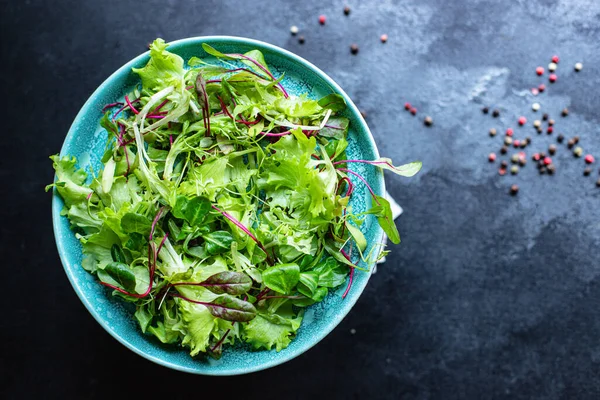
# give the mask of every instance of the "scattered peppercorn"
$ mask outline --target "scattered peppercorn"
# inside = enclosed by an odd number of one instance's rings
[[[417,109],[415,107],[411,107],[410,112],[412,115],[416,115],[417,113]]]
[[[551,175],[555,174],[556,168],[554,164],[551,164],[546,167],[547,168],[547,172]]]
[[[548,165],[552,164],[552,159],[550,157],[546,157],[543,159],[544,165],[548,166]]]
[[[557,75],[555,74],[550,74],[549,79],[550,82],[552,83],[556,82],[557,78]]]
[[[556,63],[553,63],[553,62],[548,65],[548,69],[550,72],[554,72],[555,71],[557,67]]]
[[[542,160],[543,163],[543,159],[546,157],[546,153],[544,152],[540,152],[540,156]]]
[[[544,121],[548,120],[549,116],[547,113],[544,113],[542,117],[543,122]]]
[[[575,64],[574,68],[576,72],[579,72],[583,67],[582,63],[579,62]]]
[[[556,55],[554,55],[551,60],[553,63],[557,64],[559,61],[559,57]]]
[[[495,109],[494,111],[493,109],[492,115],[495,119],[496,118],[500,116],[500,111],[497,109]]]
[[[495,128],[491,128],[489,131],[489,135],[493,137],[494,136],[498,133],[497,132]]]
[[[526,148],[528,144],[529,143],[525,140],[523,140],[522,142],[521,140],[520,147],[522,148]]]
[[[305,39],[304,36],[299,36],[298,40],[299,44],[303,44],[305,43]]]
[[[540,174],[545,174],[547,171],[546,167],[542,167],[544,166],[541,167],[538,169]]]
[[[382,43],[386,43],[388,39],[388,35],[387,34],[383,34],[380,36],[380,40]]]
[[[500,149],[500,153],[502,154],[506,154],[508,152],[508,148],[505,146],[504,146]]]
[[[483,106],[482,111],[484,114],[488,114],[489,110],[489,109],[488,107],[484,107]]]
[[[527,161],[525,158],[521,158],[519,159],[519,163],[521,166],[525,166]]]
[[[539,120],[534,120],[533,125],[533,126],[537,128],[540,127],[541,127],[541,121]]]
[[[583,149],[580,147],[576,147],[573,152],[574,156],[577,157],[581,157],[581,156],[583,153]]]
[[[319,23],[322,25],[324,25],[326,21],[326,16],[324,15],[320,15],[319,18]]]
[[[544,68],[540,66],[536,68],[536,74],[539,76],[543,75],[544,72]]]
[[[504,159],[501,163],[501,167],[503,168],[507,168],[508,166],[508,162],[505,160]]]
[[[552,144],[550,145],[548,150],[549,154],[553,155],[555,154],[557,149],[556,145]]]
[[[537,127],[536,130],[538,134],[541,134],[543,130],[541,127]]]
[[[545,91],[545,87],[546,88],[544,84],[540,84],[538,87],[538,89],[540,93]]]
[[[352,44],[350,47],[351,54],[356,55],[358,53],[359,49],[358,45],[356,44]]]
[[[573,139],[575,144],[579,143],[580,138],[579,137],[578,135],[574,136]]]
[[[551,126],[550,125],[547,129],[547,134],[552,134],[553,132],[553,127]]]
[[[517,154],[513,154],[511,157],[511,161],[514,165],[515,164],[519,162],[519,155]]]
[[[595,161],[594,157],[590,154],[586,155],[584,159],[587,164],[593,164]]]
[[[562,116],[564,117],[568,116],[569,112],[568,108],[564,108],[561,113]]]
[[[559,134],[557,137],[557,142],[559,143],[563,143],[564,139],[564,135],[563,134]]]
[[[510,170],[511,174],[515,175],[518,174],[519,170],[519,167],[517,165],[513,165]]]
[[[500,174],[498,175],[504,176],[506,173],[506,169],[504,168],[500,168],[498,172]]]
[[[508,136],[506,136],[504,140],[504,144],[508,146],[512,144],[512,138]]]
[[[507,128],[506,132],[506,136],[508,136],[512,137],[514,132],[512,128]]]
[[[519,190],[519,186],[515,184],[513,184],[512,186],[511,184],[510,193],[511,195],[515,195],[517,194]]]
[[[349,15],[351,10],[349,6],[345,6],[343,11],[345,15]]]
[[[591,174],[592,170],[590,167],[586,167],[583,172],[584,176],[589,176]]]
[[[516,148],[518,148],[519,147],[521,143],[520,140],[514,140],[513,142],[513,146]]]
[[[290,33],[295,36],[299,31],[298,27],[294,25],[290,27]]]
[[[404,106],[405,110],[409,111],[412,107],[410,103],[408,102],[406,102]]]
[[[538,103],[533,103],[532,105],[532,109],[535,113],[536,112],[540,109],[540,104]]]
[[[533,88],[532,87],[531,92],[534,96],[536,96],[540,93],[539,92],[538,88]]]
[[[522,117],[519,117],[518,122],[520,126],[523,126],[526,122],[527,121],[525,117],[524,116],[520,116]]]
[[[569,149],[573,147],[575,145],[575,141],[573,139],[569,139],[569,142],[568,140],[567,145]]]
[[[540,159],[540,154],[538,153],[534,153],[532,157],[532,160],[537,161],[541,160]]]
[[[600,187],[600,179],[598,179],[596,183],[596,186],[599,187]]]
[[[424,118],[424,122],[425,126],[431,126],[433,123],[432,117],[428,116],[427,116]]]
[[[555,124],[555,120],[553,119],[549,119],[548,121],[548,125],[551,126],[553,126]]]
[[[494,162],[496,159],[496,154],[494,153],[490,153],[488,157],[489,162]]]

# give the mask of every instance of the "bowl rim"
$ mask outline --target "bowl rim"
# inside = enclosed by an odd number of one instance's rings
[[[109,327],[104,318],[100,316],[93,304],[83,292],[72,272],[73,267],[81,268],[81,266],[72,265],[69,261],[68,251],[59,237],[62,205],[57,190],[53,189],[52,208],[53,230],[56,244],[60,259],[68,279],[75,292],[87,310],[106,332],[127,348],[142,357],[159,365],[179,371],[206,376],[230,376],[247,374],[267,369],[282,364],[295,358],[312,348],[333,331],[351,310],[364,290],[372,274],[370,271],[362,286],[355,287],[351,295],[346,297],[343,311],[334,315],[323,329],[313,336],[312,340],[304,345],[285,354],[257,365],[204,371],[176,364],[162,358],[151,355],[141,350],[134,344],[129,342],[117,332]],[[362,127],[367,133],[367,138],[377,158],[379,158],[379,152],[372,134],[361,113],[348,95],[335,81],[319,68],[302,57],[292,52],[275,45],[258,40],[243,37],[223,35],[211,35],[190,37],[167,42],[169,46],[198,44],[206,42],[234,42],[262,47],[284,56],[296,62],[315,73],[331,86],[333,90],[343,96],[348,106],[357,116]],[[149,56],[149,50],[130,60],[114,72],[100,84],[88,98],[77,114],[70,127],[61,147],[60,156],[64,156],[67,146],[76,136],[75,128],[89,113],[94,98],[112,85],[114,80],[122,74],[131,72],[131,68],[137,63]],[[383,195],[385,191],[385,182],[383,178],[383,172],[379,171],[376,175]],[[378,233],[376,237],[376,242],[381,242],[384,235],[382,229],[377,225]]]

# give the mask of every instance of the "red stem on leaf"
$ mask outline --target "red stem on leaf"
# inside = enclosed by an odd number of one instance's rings
[[[124,96],[125,100],[128,106],[135,115],[139,114],[139,112],[133,105],[130,101],[127,95]]]
[[[123,103],[121,102],[113,102],[115,103],[110,103],[105,105],[102,109],[103,114],[107,109],[118,106],[123,106]]]
[[[349,280],[348,285],[345,291],[342,296],[343,300],[346,297],[349,292],[353,282],[353,278],[355,269],[354,266],[350,266]],[[340,249],[341,254],[351,263],[351,259],[348,253],[347,253],[342,249]]]
[[[378,201],[374,192],[370,186],[363,177],[359,174],[355,172],[348,169],[342,168],[338,168],[337,170],[344,172],[349,173],[357,177],[365,184],[371,195],[377,204],[380,205],[379,201]]]

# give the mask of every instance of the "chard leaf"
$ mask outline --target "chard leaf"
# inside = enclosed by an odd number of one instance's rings
[[[232,295],[242,295],[252,288],[252,280],[246,274],[232,271],[223,271],[211,276],[202,283],[202,286],[216,294],[222,294],[226,293]]]
[[[392,243],[396,244],[400,243],[400,236],[394,221],[390,203],[384,198],[380,196],[375,195],[375,198],[379,204],[373,207],[374,212],[377,218],[379,224],[386,234]]]
[[[293,263],[285,264],[278,265],[265,269],[262,274],[263,283],[268,287],[276,292],[288,295],[297,284],[300,278],[300,270],[298,265]]]
[[[203,303],[205,305],[213,316],[229,321],[244,322],[250,321],[255,317],[257,312],[254,306],[248,302],[226,294],[216,298],[209,303]]]
[[[329,137],[340,140],[343,140],[346,136],[349,124],[349,120],[344,117],[330,117],[324,127],[319,131],[319,135],[325,137]],[[336,145],[335,141],[332,145]]]
[[[370,161],[367,163],[378,166],[380,168],[391,171],[398,175],[407,177],[411,177],[420,171],[423,163],[419,161],[413,162],[399,166],[394,166],[392,160],[388,158],[382,157],[374,161]]]
[[[326,96],[320,99],[318,103],[321,107],[326,109],[330,109],[335,112],[342,111],[346,108],[346,102],[342,96],[338,94],[333,93]]]

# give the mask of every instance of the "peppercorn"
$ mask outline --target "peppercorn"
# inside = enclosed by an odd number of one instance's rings
[[[409,111],[412,107],[410,103],[408,102],[406,102],[404,106],[405,110]]]
[[[557,137],[557,142],[559,143],[563,143],[564,139],[564,135],[563,134],[559,134]]]
[[[299,44],[303,44],[305,43],[305,39],[304,36],[299,36],[298,40]]]
[[[544,72],[544,68],[540,66],[536,68],[536,74],[539,76],[543,75]]]
[[[550,82],[553,83],[557,81],[557,75],[555,74],[550,74],[549,79]]]
[[[547,129],[547,134],[549,134],[549,135],[553,133],[553,127],[551,126],[550,125]]]
[[[500,168],[498,171],[499,175],[504,176],[506,173],[506,169],[504,168]]]
[[[548,125],[551,126],[553,126],[555,124],[555,120],[551,119],[548,120]]]
[[[517,165],[513,165],[510,170],[511,174],[515,175],[518,174],[519,170],[519,167]]]
[[[551,60],[553,63],[557,64],[559,61],[559,57],[556,55],[554,55]]]
[[[352,44],[350,47],[351,54],[356,55],[358,53],[359,49],[358,45],[356,44]]]
[[[547,172],[551,175],[553,175],[555,173],[556,169],[557,168],[553,165],[555,164],[551,164],[546,167],[547,168]]]
[[[519,162],[519,158],[518,154],[513,154],[511,157],[511,161],[514,165],[515,164]]]
[[[573,152],[574,156],[577,157],[581,157],[581,156],[583,153],[583,149],[580,147],[576,147]]]
[[[522,148],[526,148],[526,147],[528,144],[529,143],[525,140],[524,140],[520,143],[520,147]]]
[[[533,125],[536,128],[541,127],[541,121],[539,120],[534,120]]]
[[[345,15],[349,15],[351,10],[349,6],[345,6],[343,11]]]
[[[525,117],[523,116],[522,116],[518,118],[518,124],[521,126],[523,126],[526,122],[527,121]]]
[[[547,172],[547,168],[545,167],[540,167],[539,169],[539,173],[541,174],[545,174]]]
[[[579,137],[578,135],[574,136],[573,139],[575,144],[579,143],[580,138]]]
[[[383,34],[380,36],[380,40],[382,43],[386,43],[388,39],[388,35],[387,34]]]
[[[549,116],[547,113],[544,113],[542,117],[543,122],[544,121],[548,120]]]
[[[513,146],[516,148],[518,148],[519,147],[521,143],[520,140],[514,140],[513,142]]]
[[[295,36],[299,31],[298,27],[294,25],[290,27],[291,36],[292,35],[294,35]]]
[[[548,166],[548,165],[552,164],[552,159],[549,157],[545,157],[543,160],[544,165]]]
[[[534,153],[532,157],[532,160],[535,161],[539,161],[540,159],[540,154],[538,153]]]
[[[536,96],[540,93],[539,92],[538,88],[531,88],[531,90],[530,90],[533,95]]]
[[[510,145],[512,144],[512,138],[508,136],[506,136],[504,140],[505,145],[509,146]]]
[[[538,103],[533,103],[532,105],[532,109],[535,113],[536,112],[540,109],[540,104]]]
[[[573,139],[569,139],[567,143],[567,145],[569,149],[573,147],[575,145],[575,141]]]
[[[537,133],[540,134],[541,134],[543,130],[541,127],[537,127],[539,128],[536,128]]]
[[[557,149],[556,145],[552,144],[550,145],[548,150],[549,154],[553,155],[555,154]]]
[[[576,72],[579,72],[583,67],[582,63],[579,62],[575,64],[574,68]]]
[[[415,107],[411,107],[410,112],[413,116],[417,114],[417,109]]]
[[[505,133],[507,137],[508,136],[512,137],[513,136],[513,132],[514,132],[512,128],[508,128]]]
[[[500,111],[497,109],[495,109],[494,111],[493,109],[492,115],[495,119],[496,118],[500,116]]]
[[[548,70],[549,72],[553,72],[555,71],[557,67],[556,63],[553,63],[553,62],[548,65]]]
[[[431,117],[430,116],[426,116],[424,119],[424,122],[425,126],[431,126],[433,123],[433,121]]]
[[[500,153],[502,154],[506,154],[508,152],[508,148],[505,146],[504,146],[500,149]]]
[[[489,110],[489,109],[488,107],[484,107],[483,106],[482,111],[484,114],[488,114]]]
[[[511,184],[510,193],[511,195],[515,195],[517,194],[519,190],[519,186],[515,184],[513,184],[512,186]]]
[[[530,136],[527,136],[525,139],[525,141],[527,145],[531,144],[532,140]]]
[[[589,176],[591,174],[592,170],[590,167],[586,167],[583,172],[584,176]]]
[[[508,166],[508,162],[505,160],[504,159],[501,163],[501,167],[503,168],[507,168]]]
[[[595,161],[594,157],[590,154],[589,154],[587,155],[586,155],[584,159],[587,164],[591,164],[595,162]]]
[[[538,87],[538,91],[540,92],[544,92],[545,90],[545,86],[544,84],[540,84]]]
[[[596,183],[596,186],[599,187],[600,187],[600,179],[598,179]]]
[[[568,108],[564,108],[561,113],[562,116],[564,117],[568,116],[569,112]]]
[[[519,164],[522,166],[525,166],[527,162],[528,161],[524,158],[520,158],[519,160]]]
[[[493,137],[494,136],[498,133],[497,132],[495,128],[491,128],[489,131],[489,135]]]
[[[489,162],[494,162],[496,159],[496,154],[494,153],[490,153],[488,157]]]
[[[324,15],[320,15],[319,18],[319,23],[322,25],[324,25],[326,21],[326,16]]]
[[[540,156],[542,160],[543,162],[543,160],[546,156],[546,153],[544,152],[540,152]]]

